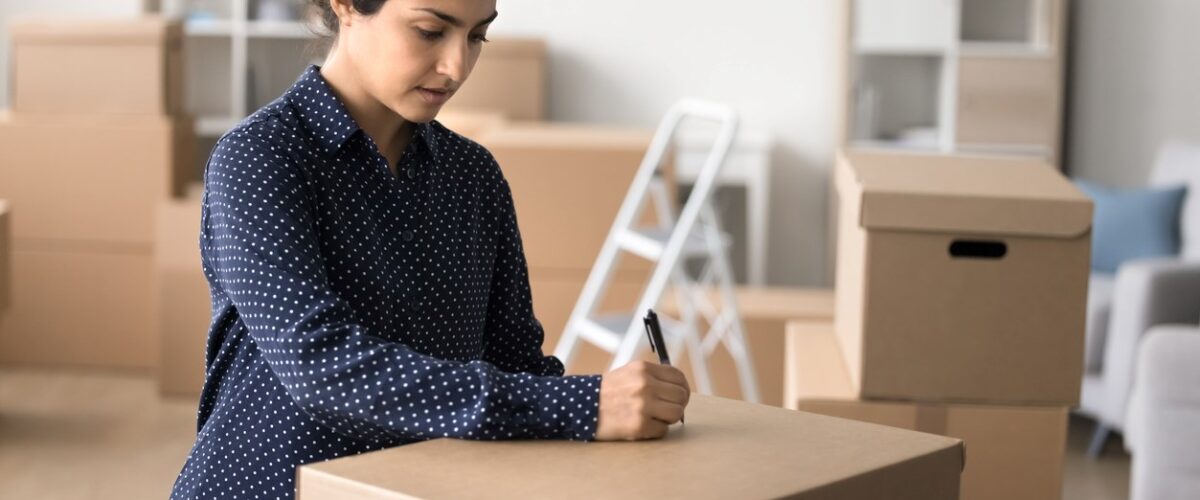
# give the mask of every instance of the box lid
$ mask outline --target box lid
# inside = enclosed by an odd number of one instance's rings
[[[547,46],[545,41],[539,38],[525,37],[497,37],[489,42],[486,49],[487,57],[492,58],[500,57],[504,58],[521,57],[528,57],[538,59],[545,59],[547,51]]]
[[[77,43],[84,40],[90,43],[103,43],[156,42],[166,39],[178,39],[182,34],[182,24],[177,20],[159,16],[150,15],[137,17],[89,18],[70,18],[37,16],[20,18],[9,23],[8,29],[14,44],[31,42],[44,43]]]
[[[861,227],[872,229],[983,233],[1069,238],[1084,235],[1090,230],[1092,219],[1092,202],[1068,180],[1045,162],[1033,159],[946,155],[856,152],[842,153],[839,168],[849,168],[861,196]]]
[[[298,482],[298,498],[533,498],[556,496],[575,498],[874,498],[887,491],[887,498],[908,499],[957,498],[963,461],[961,440],[696,394],[688,407],[686,426],[675,425],[664,439],[634,442],[482,441],[439,439],[300,467]]]

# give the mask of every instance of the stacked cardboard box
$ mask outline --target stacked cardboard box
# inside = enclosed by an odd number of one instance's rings
[[[964,441],[967,459],[961,482],[961,498],[966,500],[1001,499],[1056,499],[1061,495],[1063,462],[1068,409],[1064,406],[1033,406],[861,399],[851,384],[831,323],[792,322],[787,326],[788,385],[787,408],[959,438]]]
[[[202,195],[203,185],[190,185],[186,197],[164,201],[157,207],[154,250],[154,324],[159,342],[158,385],[161,394],[169,396],[194,396],[200,393],[204,380],[207,334],[211,319],[211,298],[207,281],[203,271],[199,246]]]
[[[145,370],[155,366],[150,303],[154,209],[161,201],[179,193],[191,158],[193,139],[190,120],[180,113],[180,24],[157,18],[130,20],[80,21],[27,21],[11,24],[13,63],[13,111],[0,116],[0,196],[9,200],[16,215],[12,221],[12,308],[0,322],[0,361],[16,364],[65,365]]]
[[[546,76],[547,58],[547,44],[541,39],[509,37],[495,39],[489,43],[485,55],[478,60],[468,80],[445,106],[443,112],[467,112],[499,113],[508,119],[524,121],[540,121],[545,119],[547,80]]]
[[[490,129],[479,136],[479,142],[493,154],[511,186],[528,264],[535,312],[545,331],[544,351],[553,352],[653,136],[649,130],[548,122],[516,122]],[[627,311],[634,307],[652,266],[651,262],[624,253],[600,311],[604,312]],[[567,367],[568,373],[599,373],[607,371],[610,355],[590,345],[581,345],[576,357]],[[643,224],[653,224],[652,212],[646,209]],[[669,159],[664,166],[669,179],[672,171]]]
[[[760,403],[773,406],[784,406],[785,356],[785,326],[789,321],[802,320],[823,323],[832,323],[834,315],[834,294],[833,289],[777,287],[737,287],[735,291],[739,313],[753,363]],[[734,358],[723,345],[719,345],[712,353],[707,362],[714,395],[745,400]],[[673,293],[668,292],[660,306],[661,311],[674,317],[678,315]],[[691,365],[681,358],[679,365],[695,387],[695,379]],[[714,304],[718,303],[718,294],[714,289],[708,298]],[[708,325],[701,321],[701,329],[707,329]]]
[[[11,302],[11,279],[12,274],[11,261],[11,252],[10,221],[11,217],[7,201],[0,199],[0,316]]]
[[[789,407],[961,437],[969,451],[962,498],[1059,498],[1067,409],[1077,403],[1081,378],[1084,310],[1090,253],[1091,202],[1050,166],[1034,160],[860,153],[841,154],[835,174],[840,205],[835,324],[789,328],[787,403]]]

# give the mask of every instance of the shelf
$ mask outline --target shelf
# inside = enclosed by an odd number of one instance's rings
[[[910,56],[933,57],[941,57],[948,54],[949,49],[945,47],[921,46],[912,45],[908,46],[902,45],[870,45],[856,47],[855,52],[860,55],[871,56]]]
[[[1035,42],[1039,32],[1038,25],[1047,21],[1038,15],[1042,13],[1037,8],[1041,0],[962,0],[961,9],[960,33],[962,42],[989,42],[1030,43]]]
[[[307,24],[297,21],[249,21],[247,24],[247,36],[254,38],[299,39],[305,40],[318,38],[318,35],[313,32]]]
[[[863,150],[895,150],[917,152],[937,152],[943,149],[935,142],[911,142],[892,140],[856,140],[851,143],[852,148]]]
[[[965,57],[975,57],[1050,58],[1054,56],[1053,52],[1045,47],[1022,42],[963,42],[959,49],[959,55]]]
[[[231,36],[233,31],[233,22],[226,20],[213,19],[211,20],[189,20],[185,22],[185,34],[193,36],[204,36],[223,37]]]
[[[896,53],[942,54],[949,51],[955,40],[956,26],[955,9],[948,9],[946,0],[856,0],[853,23],[853,46],[855,51],[871,53]]]
[[[225,116],[209,116],[207,117],[200,117],[195,120],[195,130],[197,135],[205,137],[218,137],[222,135],[237,124],[239,120]]]

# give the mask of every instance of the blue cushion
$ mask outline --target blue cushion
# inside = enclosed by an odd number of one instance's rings
[[[1180,213],[1186,193],[1186,185],[1158,188],[1124,189],[1111,188],[1083,180],[1075,180],[1076,185],[1094,200],[1093,244],[1092,269],[1113,274],[1123,262],[1135,259],[1178,255],[1181,246],[1180,225]]]

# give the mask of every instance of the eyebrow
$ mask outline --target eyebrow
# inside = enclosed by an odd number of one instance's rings
[[[416,8],[413,10],[424,11],[432,14],[455,27],[459,27],[463,26],[463,22],[456,17],[438,10],[431,8]],[[496,19],[498,15],[498,11],[494,11],[489,17],[476,24],[475,27],[483,26],[490,23]]]

